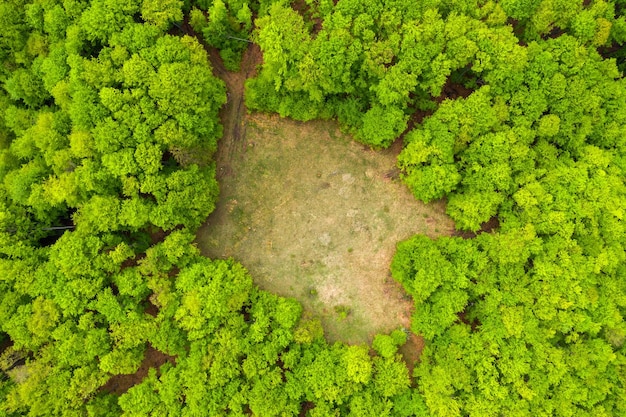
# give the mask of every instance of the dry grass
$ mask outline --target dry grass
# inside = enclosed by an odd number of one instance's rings
[[[381,152],[372,151],[342,135],[334,123],[321,121],[302,123],[281,119],[276,116],[247,116],[245,133],[237,145],[218,155],[218,170],[221,188],[221,198],[216,210],[199,232],[197,241],[204,255],[216,258],[235,258],[248,268],[260,288],[285,296],[297,298],[307,310],[321,318],[328,339],[355,343],[370,342],[374,334],[408,326],[412,301],[390,277],[389,267],[397,242],[418,233],[434,236],[453,233],[453,222],[445,216],[443,203],[426,205],[415,200],[398,178],[395,161],[400,144]]]

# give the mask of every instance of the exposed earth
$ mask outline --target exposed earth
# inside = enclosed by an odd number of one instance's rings
[[[444,202],[426,205],[417,201],[400,181],[395,162],[402,145],[400,140],[385,151],[374,151],[355,142],[347,135],[342,134],[334,122],[318,121],[303,123],[260,114],[248,115],[243,100],[243,84],[246,78],[252,76],[262,57],[256,46],[251,45],[245,54],[241,71],[233,74],[225,70],[217,54],[211,50],[210,56],[215,73],[226,82],[229,99],[221,114],[224,131],[216,158],[221,195],[216,209],[199,232],[197,241],[203,254],[213,258],[234,258],[248,268],[259,287],[277,294],[298,299],[309,313],[321,318],[328,340],[352,343],[370,342],[373,335],[400,327],[408,328],[412,301],[389,275],[389,266],[397,243],[417,233],[433,236],[453,234],[455,224],[444,215]]]

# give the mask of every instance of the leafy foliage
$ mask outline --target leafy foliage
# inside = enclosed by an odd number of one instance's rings
[[[622,45],[626,39],[623,1],[361,1],[205,0],[196,2],[140,0],[47,1],[6,0],[0,3],[0,180],[0,410],[3,415],[146,415],[373,416],[622,415],[626,413],[624,356],[626,296],[624,231],[626,102]],[[213,76],[204,47],[190,36],[172,34],[189,30],[189,25],[220,53],[228,70],[235,70],[248,41],[258,42],[264,58],[257,77],[247,81],[247,107],[300,119],[335,118],[359,140],[375,148],[386,147],[404,133],[404,149],[397,159],[405,183],[420,200],[447,199],[447,210],[459,229],[478,233],[473,239],[415,237],[400,243],[390,271],[416,302],[410,331],[423,336],[427,344],[411,376],[398,351],[408,338],[403,330],[375,337],[372,346],[327,345],[318,320],[303,317],[301,304],[257,289],[247,271],[233,260],[208,260],[193,245],[195,230],[215,206],[218,189],[212,157],[222,132],[217,113],[226,100],[224,83]],[[146,377],[120,388],[122,377],[145,371]],[[497,220],[498,230],[483,234],[484,222]],[[149,366],[152,354],[170,358]]]
[[[435,415],[572,415],[612,415],[622,413],[625,406],[620,391],[623,386],[623,341],[614,337],[615,329],[624,327],[624,245],[621,214],[613,209],[624,204],[621,137],[625,124],[623,79],[615,65],[567,34],[554,39],[510,47],[525,59],[517,69],[492,67],[481,73],[485,84],[465,99],[446,102],[418,128],[407,135],[407,145],[397,160],[407,184],[420,199],[448,198],[447,210],[461,228],[477,232],[490,218],[499,218],[500,230],[468,240],[456,238],[433,240],[419,236],[400,244],[391,271],[417,302],[412,329],[431,341],[415,374],[426,404]]]

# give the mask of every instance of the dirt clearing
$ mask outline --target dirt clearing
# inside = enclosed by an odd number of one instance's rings
[[[408,326],[412,301],[390,277],[389,267],[397,242],[418,233],[434,236],[451,234],[454,229],[452,221],[445,216],[443,203],[426,205],[416,201],[399,179],[395,164],[399,146],[380,152],[369,150],[339,132],[335,123],[322,121],[302,123],[281,119],[276,116],[253,115],[241,120],[247,127],[235,146],[219,151],[218,167],[221,195],[217,208],[199,232],[198,243],[204,255],[214,258],[234,258],[248,268],[257,284],[263,289],[299,300],[307,310],[321,318],[328,339],[355,343],[370,342],[374,334]]]

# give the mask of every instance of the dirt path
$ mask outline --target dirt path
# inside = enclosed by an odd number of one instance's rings
[[[117,395],[121,395],[127,392],[132,387],[144,380],[147,376],[151,367],[159,370],[161,366],[167,362],[174,365],[176,364],[176,357],[168,355],[148,345],[144,358],[138,370],[133,374],[121,374],[112,376],[100,389],[100,391]]]
[[[232,173],[231,161],[239,148],[239,152],[245,148],[245,141],[247,121],[246,116],[247,112],[244,100],[244,86],[246,79],[256,76],[256,67],[262,63],[262,54],[258,45],[250,44],[243,55],[240,71],[235,73],[227,71],[217,50],[211,47],[207,48],[210,62],[213,68],[214,75],[224,81],[226,85],[228,101],[220,111],[220,117],[224,130],[223,137],[220,139],[216,159],[219,179]]]
[[[257,67],[263,63],[262,52],[257,44],[249,43],[242,57],[240,71],[232,72],[227,70],[217,49],[207,44],[201,35],[195,32],[189,21],[189,16],[185,16],[181,25],[172,29],[169,34],[181,36],[187,35],[196,39],[206,50],[214,76],[225,82],[227,93],[227,101],[220,111],[219,115],[224,131],[218,145],[218,151],[216,158],[218,179],[231,174],[232,170],[230,162],[235,154],[236,148],[245,146],[245,133],[247,124],[245,102],[244,98],[245,82],[248,78],[256,76]]]

